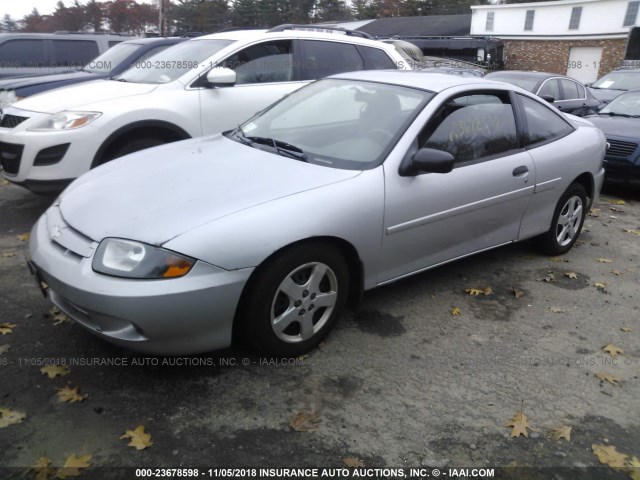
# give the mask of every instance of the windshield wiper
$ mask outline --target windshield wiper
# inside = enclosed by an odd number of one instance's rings
[[[636,116],[634,115],[633,115],[609,111],[609,112],[604,113],[610,116],[619,116],[627,118],[632,118]]]
[[[253,146],[255,144],[265,145],[271,147],[276,150],[277,153],[290,156],[290,157],[298,160],[307,162],[308,158],[304,151],[298,147],[283,141],[267,137],[253,136],[246,136],[240,125],[237,128],[229,132],[225,132],[225,135],[234,136],[242,143],[249,146]]]

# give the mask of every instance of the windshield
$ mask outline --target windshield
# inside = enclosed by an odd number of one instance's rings
[[[431,92],[393,85],[351,80],[326,79],[315,82],[295,92],[270,108],[242,125],[239,130],[226,134],[257,148],[271,149],[268,140],[272,140],[273,149],[297,153],[296,157],[309,162],[336,168],[359,170],[372,168],[381,163],[409,124],[433,96]]]
[[[173,46],[135,64],[117,77],[117,80],[136,83],[162,84],[171,82],[199,66],[200,62],[206,59],[233,42],[232,40],[214,40],[194,39]]]
[[[97,74],[108,73],[119,65],[124,60],[134,52],[142,48],[143,46],[139,44],[129,43],[120,43],[108,49],[108,50],[87,64],[83,69],[85,71]]]
[[[606,75],[592,84],[592,88],[607,89],[628,90],[638,88],[640,88],[640,72],[628,72],[618,71],[616,72],[612,72]]]
[[[599,112],[602,114],[640,116],[640,91],[634,91],[625,93],[617,97],[613,100],[604,108]]]
[[[510,76],[506,76],[489,74],[484,77],[491,80],[496,81],[507,83],[518,86],[530,92],[535,93],[540,80],[536,78],[526,78]]]

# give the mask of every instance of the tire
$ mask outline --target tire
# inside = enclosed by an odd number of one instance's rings
[[[276,356],[298,356],[317,346],[327,335],[343,311],[346,303],[349,289],[349,271],[343,256],[338,250],[326,244],[311,243],[293,246],[259,268],[243,296],[239,308],[240,334],[250,346],[261,353]]]
[[[584,223],[587,206],[587,195],[583,186],[577,183],[572,183],[561,197],[555,209],[551,225],[549,231],[539,237],[539,246],[543,253],[550,255],[559,255],[568,252],[573,246],[578,238]]]
[[[161,145],[167,143],[161,139],[154,137],[142,137],[137,139],[127,141],[125,144],[110,151],[104,155],[100,162],[95,166],[101,165],[107,162],[134,152]]]

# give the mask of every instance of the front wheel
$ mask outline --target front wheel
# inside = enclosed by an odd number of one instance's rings
[[[539,244],[543,252],[550,255],[556,255],[563,254],[570,250],[575,243],[581,231],[586,213],[587,203],[587,197],[586,192],[583,186],[577,183],[572,183],[562,196],[557,204],[549,231],[542,235],[539,239]]]
[[[279,356],[298,356],[318,345],[326,336],[337,320],[345,306],[349,287],[349,276],[348,269],[342,254],[333,247],[323,244],[304,244],[290,248],[262,267],[256,274],[242,300],[240,307],[241,334],[254,348],[263,353]]]

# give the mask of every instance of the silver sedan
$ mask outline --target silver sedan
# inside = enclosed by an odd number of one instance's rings
[[[604,135],[586,120],[562,114],[542,100],[517,87],[481,79],[431,73],[378,71],[343,74],[316,82],[293,93],[232,131],[146,150],[116,160],[84,175],[67,188],[35,225],[30,242],[31,268],[53,303],[88,330],[113,343],[141,351],[162,354],[196,353],[225,347],[238,337],[264,353],[292,356],[308,351],[326,336],[349,301],[357,300],[362,292],[475,253],[534,237],[544,252],[557,256],[571,249],[580,234],[586,212],[598,197],[603,179]]]

